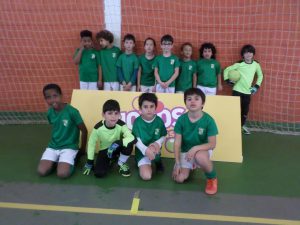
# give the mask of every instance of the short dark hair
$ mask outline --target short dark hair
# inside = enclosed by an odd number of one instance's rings
[[[193,47],[191,43],[190,42],[186,42],[182,44],[181,47],[181,51],[183,51],[183,48],[186,46],[190,46],[192,48]]]
[[[92,38],[92,32],[88,30],[82,30],[80,33],[80,37],[83,38],[84,37],[88,37]]]
[[[253,46],[249,44],[245,45],[244,45],[241,50],[241,57],[243,57],[245,53],[249,52],[254,54],[252,55],[255,55],[255,50],[254,46]]]
[[[205,102],[206,97],[202,90],[201,90],[197,88],[191,88],[187,89],[184,93],[184,100],[185,104],[186,102],[187,97],[192,95],[196,95],[200,96],[202,100],[202,104],[206,103]]]
[[[155,48],[156,46],[156,42],[153,38],[149,37],[147,38],[146,38],[144,42],[144,47],[146,43],[148,40],[154,41],[153,42]]]
[[[52,83],[48,84],[43,87],[43,94],[45,97],[45,92],[48,90],[52,89],[56,91],[59,95],[62,95],[62,92],[60,86],[56,84]]]
[[[113,32],[111,32],[107,30],[103,30],[99,32],[96,34],[96,39],[98,40],[102,38],[108,41],[110,42],[108,43],[113,43],[114,39],[114,37],[112,33]]]
[[[162,36],[161,41],[161,43],[165,41],[166,42],[171,42],[173,45],[174,40],[172,36],[169,34],[165,34],[167,35]]]
[[[125,35],[123,39],[123,43],[124,42],[127,40],[131,40],[135,43],[136,42],[135,39],[134,35],[129,33]]]
[[[116,100],[110,99],[111,100],[107,100],[103,105],[103,111],[102,109],[103,113],[104,113],[108,111],[116,111],[120,112],[120,106],[118,102]]]
[[[155,104],[155,108],[156,106],[157,108],[158,100],[157,96],[153,93],[144,93],[140,95],[138,99],[138,103],[140,108],[141,108],[144,101],[148,101],[153,103]]]
[[[215,47],[212,43],[206,42],[207,43],[203,43],[200,48],[199,51],[200,58],[203,58],[203,55],[204,49],[211,49],[212,53],[212,54],[211,58],[215,59],[217,57],[215,56],[217,52]]]

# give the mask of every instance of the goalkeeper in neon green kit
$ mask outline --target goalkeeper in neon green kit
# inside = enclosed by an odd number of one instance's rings
[[[233,90],[232,95],[235,96],[239,96],[241,101],[241,116],[242,132],[245,134],[250,134],[249,129],[245,125],[245,124],[249,110],[251,95],[253,95],[257,92],[260,87],[263,80],[263,74],[259,63],[253,59],[255,52],[255,48],[251,45],[246,45],[242,47],[241,52],[242,60],[228,67],[224,71],[224,79],[229,85],[233,86]],[[231,82],[228,77],[228,73],[233,70],[237,70],[240,74],[240,79],[235,83]],[[256,73],[257,79],[255,84],[253,86],[253,81]]]
[[[119,167],[119,172],[122,176],[127,177],[131,175],[130,169],[126,162],[130,156],[135,142],[135,139],[131,132],[126,125],[120,118],[120,108],[119,103],[115,100],[110,99],[106,101],[103,106],[103,116],[104,120],[101,121],[95,125],[88,142],[88,147],[87,162],[85,165],[83,175],[89,175],[94,166],[94,175],[97,177],[102,177],[106,175],[110,167],[112,162],[117,159]],[[94,159],[95,149],[98,141],[100,150],[97,156],[95,166],[94,165]]]

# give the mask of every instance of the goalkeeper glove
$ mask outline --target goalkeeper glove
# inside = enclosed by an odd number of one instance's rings
[[[228,79],[224,81],[230,86],[234,86],[235,83],[232,81]]]
[[[87,162],[84,167],[84,170],[83,175],[89,175],[91,171],[93,168],[93,160],[87,160]]]
[[[108,147],[107,154],[108,158],[112,158],[113,153],[120,145],[120,143],[114,142],[114,144],[113,142],[109,148]]]
[[[258,91],[259,87],[260,86],[256,85],[250,88],[251,95],[253,95]]]

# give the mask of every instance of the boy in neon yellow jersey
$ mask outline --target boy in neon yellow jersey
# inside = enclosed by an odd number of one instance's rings
[[[135,143],[135,139],[131,132],[126,125],[120,118],[120,108],[119,103],[115,100],[110,99],[106,101],[103,106],[103,112],[102,114],[104,119],[95,125],[90,136],[88,143],[88,147],[87,162],[85,165],[83,175],[89,175],[94,166],[94,175],[97,177],[102,177],[106,175],[110,167],[111,163],[118,158],[119,172],[122,176],[127,177],[131,175],[130,169],[126,162],[130,156],[133,149],[133,144]],[[98,142],[100,150],[97,156],[95,166],[94,165],[94,159],[95,149]]]
[[[255,54],[255,48],[251,45],[244,45],[241,50],[241,55],[243,58],[243,60],[236,63],[231,66],[227,67],[224,71],[224,78],[225,82],[232,86],[233,84],[233,90],[232,95],[240,97],[241,107],[241,118],[242,132],[247,135],[251,134],[250,130],[245,126],[246,120],[248,115],[251,97],[253,95],[257,92],[261,85],[263,80],[263,74],[259,62],[255,61],[253,58]],[[233,70],[237,70],[240,74],[240,79],[235,83],[233,83],[229,80],[228,75],[229,71]],[[253,86],[253,81],[256,73],[257,79],[255,84]]]

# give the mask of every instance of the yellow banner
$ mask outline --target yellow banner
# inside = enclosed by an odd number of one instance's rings
[[[228,96],[207,96],[204,111],[210,114],[216,121],[219,132],[217,139],[217,145],[213,152],[212,159],[216,161],[237,162],[243,162],[242,151],[241,129],[240,114],[240,103],[238,97]],[[105,91],[77,90],[73,90],[71,104],[79,110],[90,134],[91,131],[96,123],[102,120],[102,107],[105,101],[113,98],[119,102],[121,109],[121,118],[131,130],[135,118],[139,116],[138,97],[141,93],[137,92]],[[159,100],[157,110],[157,115],[161,117],[165,123],[168,132],[164,145],[163,143],[162,156],[165,157],[173,157],[174,129],[176,121],[180,115],[186,111],[182,94],[156,93]]]

